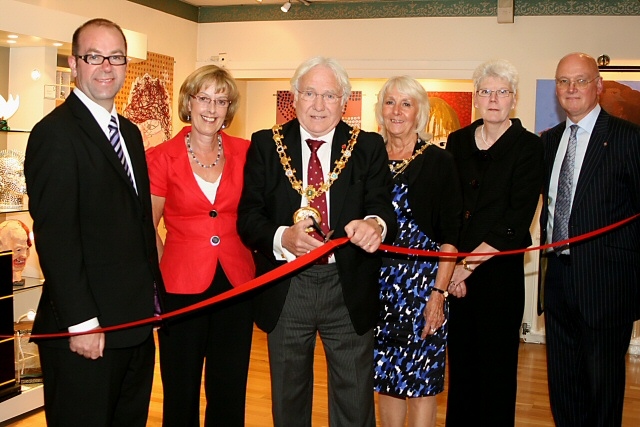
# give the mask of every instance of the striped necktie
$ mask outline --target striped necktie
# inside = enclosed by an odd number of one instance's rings
[[[576,146],[577,146],[577,132],[580,126],[573,124],[570,128],[571,132],[569,137],[567,149],[565,156],[561,165],[557,188],[557,194],[554,212],[554,218],[552,236],[552,241],[555,242],[565,240],[569,238],[569,227],[568,227],[571,210],[571,199],[572,193]],[[558,253],[564,250],[568,249],[568,245],[555,247],[554,251]]]
[[[116,153],[128,177],[133,185],[133,179],[131,171],[125,157],[121,142],[120,134],[119,130],[115,116],[111,116],[111,119],[108,127],[109,131],[109,136],[110,142]]]

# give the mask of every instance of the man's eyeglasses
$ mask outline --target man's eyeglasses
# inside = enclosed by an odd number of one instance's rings
[[[102,65],[106,59],[111,66],[121,66],[127,64],[127,57],[124,55],[116,55],[106,56],[94,54],[87,54],[85,55],[74,55],[75,57],[84,60],[87,64],[94,65]]]
[[[342,95],[338,95],[333,93],[329,93],[319,94],[313,91],[308,90],[306,91],[302,91],[298,90],[299,95],[302,100],[309,102],[314,102],[319,95],[324,102],[330,104],[334,104],[338,102],[342,97]]]
[[[203,106],[207,106],[211,105],[212,100],[215,107],[228,108],[231,103],[228,99],[221,98],[217,98],[213,99],[207,96],[197,95],[189,95],[194,99]]]
[[[507,97],[514,92],[507,89],[489,90],[490,89],[481,89],[476,91],[477,95],[481,97],[490,97],[495,92],[497,97],[503,98]]]
[[[572,80],[565,78],[556,79],[556,86],[560,89],[567,90],[573,83],[577,89],[585,89],[591,82],[595,81],[598,77],[596,77],[590,80],[582,79]]]

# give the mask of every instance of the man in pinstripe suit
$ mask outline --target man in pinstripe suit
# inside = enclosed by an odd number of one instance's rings
[[[625,381],[625,357],[629,344],[634,320],[640,318],[640,222],[636,220],[609,232],[565,246],[557,246],[544,255],[547,259],[544,294],[549,390],[551,409],[557,426],[621,426]],[[551,242],[579,236],[640,213],[640,127],[610,115],[599,106],[599,98],[604,86],[595,60],[586,54],[572,53],[561,59],[556,69],[556,95],[567,116],[566,121],[543,133],[546,176],[543,193],[544,206],[541,217],[542,239]],[[565,174],[564,155],[572,150],[573,171]],[[566,237],[558,237],[553,228],[560,230],[564,221]],[[564,204],[567,200],[565,221]],[[566,192],[561,191],[566,183]]]

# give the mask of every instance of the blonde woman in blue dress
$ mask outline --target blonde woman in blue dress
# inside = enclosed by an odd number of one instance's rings
[[[455,264],[455,256],[421,257],[394,256],[389,254],[383,260],[380,281],[381,312],[379,322],[374,332],[374,388],[379,394],[379,415],[383,427],[403,427],[408,419],[408,427],[435,426],[437,408],[436,397],[444,388],[448,305],[446,300],[449,283]],[[462,197],[453,156],[430,142],[431,136],[425,132],[430,110],[427,93],[418,81],[406,76],[390,78],[381,89],[376,106],[376,115],[389,157],[389,166],[394,177],[393,204],[398,219],[398,233],[393,245],[423,250],[450,252],[457,252],[456,248],[461,219]]]

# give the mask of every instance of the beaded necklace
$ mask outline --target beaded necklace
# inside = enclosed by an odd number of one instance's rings
[[[199,161],[196,156],[190,144],[190,133],[188,133],[186,137],[186,142],[188,151],[191,155],[196,164],[197,164],[201,167],[206,168],[212,168],[216,166],[219,161],[221,157],[222,151],[222,139],[220,134],[218,133],[217,139],[218,141],[218,150],[216,160],[211,164],[204,164]]]

